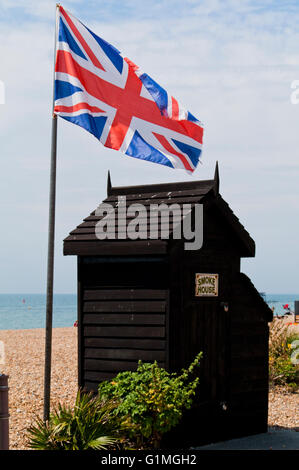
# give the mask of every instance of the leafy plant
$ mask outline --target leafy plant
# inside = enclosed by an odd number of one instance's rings
[[[297,339],[298,341],[298,335],[292,332],[287,324],[275,318],[270,325],[269,348],[269,373],[270,383],[274,385],[285,385],[289,386],[290,390],[296,391],[296,384],[299,384],[299,369],[298,365],[293,363],[290,356],[293,354],[292,343]]]
[[[182,369],[181,374],[167,372],[164,368],[159,367],[156,361],[152,363],[143,363],[139,360],[137,371],[133,372],[129,371],[120,373],[111,381],[102,382],[99,386],[99,394],[108,399],[119,399],[119,405],[114,411],[115,415],[126,422],[129,436],[138,448],[158,448],[163,435],[177,424],[182,416],[183,410],[191,407],[196,388],[200,379],[196,377],[190,380],[191,375],[199,364],[202,353],[199,353],[188,369]]]
[[[294,382],[291,382],[287,384],[288,389],[291,393],[295,393],[299,391],[299,381],[298,383]]]
[[[34,424],[28,428],[29,441],[29,445],[32,449],[47,450],[67,450],[106,449],[116,445],[120,438],[120,428],[117,424],[113,414],[118,404],[117,401],[104,399],[100,397],[95,397],[91,394],[85,393],[79,390],[77,394],[75,405],[73,411],[70,407],[60,404],[50,415],[49,421],[46,423],[37,417]]]

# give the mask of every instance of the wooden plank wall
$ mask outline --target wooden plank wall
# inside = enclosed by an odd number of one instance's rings
[[[97,391],[98,382],[113,378],[119,371],[136,370],[139,359],[145,362],[152,362],[156,360],[160,366],[167,367],[168,358],[167,345],[168,299],[168,290],[132,289],[96,289],[84,288],[82,298],[82,325],[81,366],[82,370],[81,377],[81,385],[90,390]]]
[[[240,428],[247,430],[251,429],[256,432],[265,432],[267,428],[268,400],[268,344],[269,330],[267,320],[259,302],[257,296],[250,294],[250,288],[247,288],[246,281],[239,279],[234,284],[234,297],[230,311],[231,324],[230,345],[230,381],[229,385],[230,393],[230,417],[238,420]]]

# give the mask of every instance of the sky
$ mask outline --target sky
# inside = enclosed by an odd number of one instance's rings
[[[208,0],[162,1],[123,0],[79,1],[63,1],[64,6],[99,36],[114,45],[173,95],[193,114],[205,124],[202,162],[191,177],[185,172],[134,159],[104,147],[86,131],[61,119],[58,123],[58,157],[54,292],[59,293],[76,293],[76,257],[63,256],[63,240],[106,196],[107,171],[111,170],[112,184],[117,186],[211,179],[218,160],[220,175],[220,192],[256,243],[256,257],[242,260],[241,268],[251,279],[259,291],[270,293],[299,293],[298,273],[299,195],[299,105],[291,102],[292,82],[299,79],[299,1]],[[55,4],[53,0],[0,0],[0,92],[5,87],[5,103],[0,105],[0,207],[1,233],[0,260],[0,293],[42,293],[46,291],[48,213]]]

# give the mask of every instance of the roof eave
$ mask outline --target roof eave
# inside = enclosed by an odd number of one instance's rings
[[[242,249],[241,254],[240,252],[241,257],[255,257],[255,249],[256,249],[254,241],[239,220],[235,215],[227,203],[223,199],[220,194],[215,198],[215,203],[225,218],[230,224],[233,229],[237,235],[241,243]]]

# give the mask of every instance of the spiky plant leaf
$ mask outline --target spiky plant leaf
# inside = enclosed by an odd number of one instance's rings
[[[29,441],[29,446],[34,449],[45,450],[69,450],[106,449],[116,444],[121,436],[121,428],[118,424],[113,413],[119,403],[115,400],[104,399],[100,397],[95,397],[91,394],[83,393],[80,389],[77,394],[74,409],[59,403],[50,415],[49,421],[45,423],[37,417],[34,424],[28,429]]]

